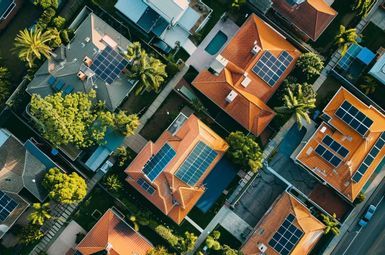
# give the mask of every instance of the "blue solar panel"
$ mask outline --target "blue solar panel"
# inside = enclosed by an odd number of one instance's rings
[[[346,71],[347,71],[353,62],[356,57],[360,52],[362,48],[362,47],[356,44],[352,44],[349,48],[348,50],[343,57],[339,60],[338,65],[341,68]]]
[[[270,51],[265,51],[256,64],[253,68],[253,72],[259,76],[264,81],[271,86],[274,86],[279,79],[293,60],[293,58],[288,52],[284,51],[276,58]]]
[[[339,143],[334,140],[333,138],[328,135],[327,135],[323,138],[322,142],[327,146],[333,150],[335,152],[337,152],[340,156],[345,157],[348,155],[349,151],[348,149],[347,149]]]
[[[289,214],[281,225],[280,227],[269,242],[269,246],[270,246],[280,254],[282,255],[286,255],[290,254],[299,241],[303,234],[303,233],[300,229],[295,226],[293,222],[295,217],[291,214]]]
[[[17,203],[2,191],[0,191],[0,222],[4,221],[9,215],[18,205]]]
[[[335,155],[328,149],[323,146],[323,145],[319,144],[316,148],[315,151],[316,153],[329,163],[335,167],[337,167],[342,161],[340,158]]]
[[[213,150],[205,144],[203,142],[199,142],[194,148],[187,158],[177,171],[175,175],[177,177],[184,182],[191,186],[195,185],[200,178],[212,162],[213,162],[217,155],[217,152]]]
[[[335,113],[335,115],[356,131],[362,136],[366,134],[373,123],[373,121],[369,118],[365,116],[362,112],[348,102],[344,101]]]
[[[106,82],[106,83],[111,84],[113,83],[122,71],[128,64],[128,61],[124,57],[110,47],[108,45],[103,51],[96,56],[91,65],[90,68],[98,77]]]
[[[175,151],[169,144],[165,143],[160,150],[159,150],[157,154],[150,158],[150,159],[144,166],[143,171],[152,183],[159,175],[164,169],[171,160],[175,157],[176,153]]]
[[[141,188],[142,188],[147,192],[152,195],[155,191],[155,190],[148,182],[141,178],[137,179],[137,184],[141,186]]]
[[[385,132],[380,135],[373,147],[371,149],[368,154],[364,159],[360,166],[357,170],[355,174],[353,175],[352,180],[356,183],[360,181],[363,176],[366,172],[373,161],[378,155],[379,152],[383,149],[385,142]]]

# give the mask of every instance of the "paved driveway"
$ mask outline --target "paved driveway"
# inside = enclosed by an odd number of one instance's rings
[[[86,232],[79,224],[72,220],[69,224],[55,241],[49,248],[47,252],[48,255],[61,255],[66,254],[67,251],[76,246],[75,242],[77,233],[81,233],[86,234]]]

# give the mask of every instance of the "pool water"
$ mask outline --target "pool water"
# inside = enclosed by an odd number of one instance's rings
[[[222,47],[226,42],[228,38],[226,34],[225,35],[222,31],[218,31],[217,33],[207,46],[205,49],[205,51],[209,53],[211,55],[215,55]]]

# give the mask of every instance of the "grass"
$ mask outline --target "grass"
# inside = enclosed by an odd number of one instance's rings
[[[385,47],[385,31],[384,31],[371,22],[370,22],[364,30],[362,34],[363,36],[363,40],[361,44],[365,46],[375,53],[381,47]]]

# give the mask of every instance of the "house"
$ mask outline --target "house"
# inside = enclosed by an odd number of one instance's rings
[[[256,255],[263,254],[270,255],[307,254],[311,251],[323,234],[325,228],[324,224],[314,217],[306,206],[291,194],[285,192],[279,197],[263,217],[257,225],[249,238],[242,247],[241,250],[244,254],[251,255]]]
[[[300,52],[280,34],[253,13],[242,26],[226,47],[215,59],[208,70],[201,71],[191,84],[240,124],[255,135],[259,136],[275,116],[275,112],[266,105],[266,103],[278,88],[282,82],[294,67]]]
[[[0,129],[0,239],[16,221],[29,205],[30,196],[24,198],[21,194],[22,190],[24,195],[26,191],[39,201],[42,202],[47,198],[48,192],[41,184],[45,173],[51,168],[57,165],[43,152],[37,146],[32,139],[27,140],[24,144],[8,131],[4,129]]]
[[[228,144],[207,126],[199,120],[196,116],[192,115],[190,117],[180,114],[174,121],[168,129],[164,131],[155,143],[149,141],[124,172],[129,176],[125,179],[129,183],[160,210],[179,225],[205,191],[205,187],[202,185],[203,181],[228,149]]]
[[[324,120],[296,157],[297,162],[323,182],[333,188],[349,201],[353,202],[384,157],[385,153],[384,145],[385,143],[385,116],[377,109],[371,105],[367,105],[344,88],[341,87],[323,111],[322,119]]]
[[[126,68],[129,63],[124,56],[126,50],[130,42],[124,37],[96,15],[91,12],[75,31],[74,37],[67,46],[62,46],[56,49],[51,59],[46,61],[38,70],[35,74],[33,79],[28,85],[26,91],[30,94],[37,94],[43,97],[50,95],[57,92],[61,92],[65,95],[74,92],[82,92],[87,93],[92,89],[96,91],[97,99],[103,101],[109,110],[114,111],[128,95],[134,86],[135,82],[127,78],[124,74],[127,70]]]
[[[380,57],[379,57],[373,67],[370,69],[369,74],[371,75],[383,84],[385,85],[385,54],[384,54]]]
[[[126,255],[146,255],[148,251],[153,248],[152,244],[131,227],[113,210],[109,209],[105,213],[77,246],[75,249],[78,251],[74,254],[89,255],[101,254]]]
[[[209,15],[212,11],[209,7],[200,0],[118,0],[114,7],[124,16],[139,27],[145,33],[154,35],[162,41],[153,44],[156,46],[167,52],[179,45],[188,50],[189,41],[188,37],[202,29],[209,19]]]

